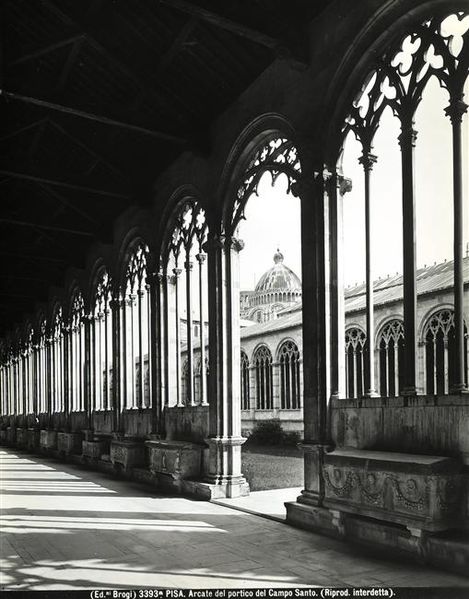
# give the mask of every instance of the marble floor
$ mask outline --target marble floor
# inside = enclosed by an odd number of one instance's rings
[[[0,453],[1,481],[1,509],[0,542],[2,565],[0,585],[3,590],[45,590],[106,588],[123,589],[143,587],[194,588],[300,587],[305,586],[388,586],[457,587],[462,591],[469,590],[469,579],[412,563],[387,560],[337,541],[291,527],[279,520],[259,516],[224,505],[165,495],[138,484],[112,478],[103,474],[53,460],[3,449]],[[267,494],[251,500],[251,508],[272,500]],[[280,512],[278,507],[263,508],[275,517]]]

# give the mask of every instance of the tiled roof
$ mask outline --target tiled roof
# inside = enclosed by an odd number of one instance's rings
[[[422,268],[417,270],[417,294],[420,295],[434,291],[451,288],[453,284],[453,260]],[[301,301],[282,312],[285,316],[263,323],[259,323],[241,331],[241,339],[257,335],[300,325],[302,321]],[[395,275],[374,281],[374,305],[380,305],[401,300],[403,295],[402,285],[403,275]],[[366,292],[365,283],[345,289],[345,313],[364,310],[366,306]],[[463,277],[465,282],[469,282],[469,257],[465,257],[463,264]]]

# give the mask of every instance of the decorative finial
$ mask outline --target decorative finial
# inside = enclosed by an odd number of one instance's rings
[[[284,257],[282,253],[280,252],[279,248],[277,248],[277,251],[274,255],[273,259],[275,264],[282,263],[284,259]]]

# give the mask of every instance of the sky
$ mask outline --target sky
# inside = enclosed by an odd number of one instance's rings
[[[442,111],[448,104],[447,92],[441,89],[435,80],[431,80],[416,114],[415,127],[418,133],[415,152],[416,170],[415,190],[416,196],[417,267],[452,259],[453,249],[451,123]],[[240,255],[241,289],[253,289],[260,276],[273,265],[273,255],[278,247],[284,255],[284,262],[301,278],[300,200],[286,193],[286,178],[281,176],[272,187],[270,174],[266,173],[261,180],[258,197],[253,196],[248,200],[245,213],[246,219],[239,227],[239,236],[246,244]],[[402,271],[401,163],[398,143],[399,123],[390,111],[385,111],[375,139],[373,151],[379,158],[373,169],[371,183],[372,213],[372,268],[375,278]],[[343,174],[352,179],[353,189],[344,197],[344,278],[346,287],[365,280],[364,212],[364,173],[357,160],[361,152],[360,144],[349,134],[344,147]],[[469,212],[468,208],[469,182],[469,119],[466,113],[463,124],[465,208],[464,221],[465,244],[469,242]]]

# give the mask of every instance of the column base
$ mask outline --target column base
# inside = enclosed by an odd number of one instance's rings
[[[417,388],[414,386],[409,386],[411,387],[406,387],[401,390],[401,395],[405,397],[412,397],[417,396],[418,392]]]
[[[219,477],[219,480],[213,480],[209,478],[204,481],[184,481],[184,485],[187,490],[199,497],[208,500],[223,498],[232,498],[248,496],[250,492],[249,484],[243,476],[238,477],[234,477],[228,480],[228,477]]]
[[[209,458],[208,468],[205,469],[206,474],[200,488],[200,492],[210,499],[215,498],[244,496],[249,494],[249,485],[241,472],[241,447],[246,440],[244,437],[226,437],[217,436],[204,439],[209,448]]]
[[[464,384],[457,384],[450,387],[449,394],[467,395],[469,394],[469,388]]]

